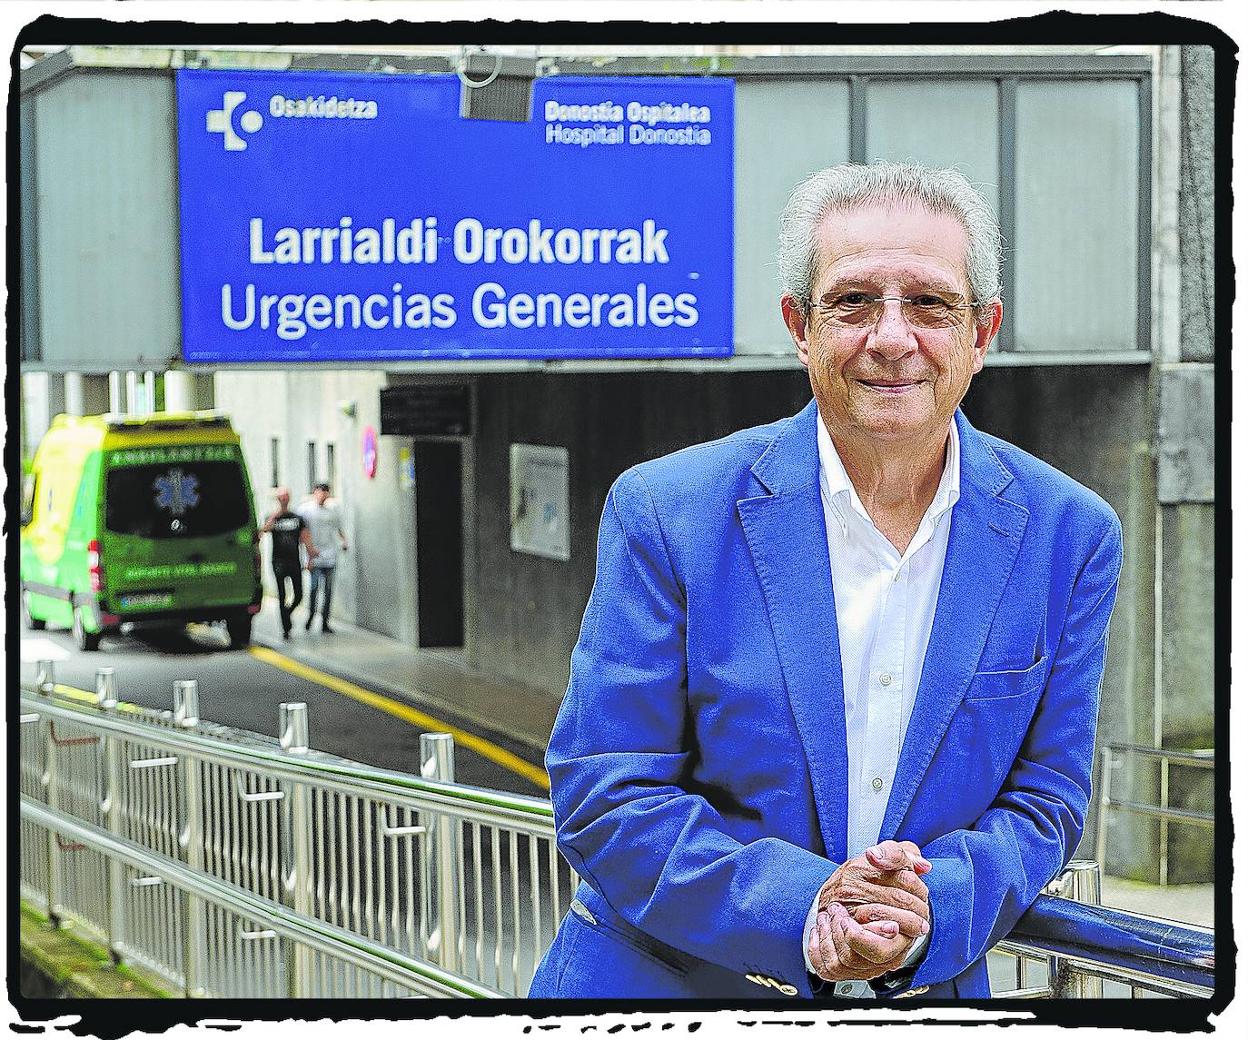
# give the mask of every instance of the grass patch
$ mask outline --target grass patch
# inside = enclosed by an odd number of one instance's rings
[[[47,917],[23,900],[19,904],[22,955],[69,997],[112,998],[170,998],[174,996],[144,971],[127,965],[114,964],[108,950],[74,932],[72,922],[53,929]]]

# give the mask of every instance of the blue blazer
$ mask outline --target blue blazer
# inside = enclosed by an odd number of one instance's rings
[[[847,759],[840,653],[823,512],[813,402],[796,416],[639,465],[622,475],[611,489],[600,525],[596,576],[547,757],[560,850],[584,881],[533,981],[530,997],[809,998],[821,985],[804,969],[802,928],[817,890],[846,857]],[[1107,503],[1060,472],[1006,442],[977,432],[959,410],[961,482],[930,642],[880,837],[915,841],[927,858],[932,927],[927,953],[904,984],[931,997],[989,997],[985,957],[1070,857],[1081,835],[1087,809],[1098,698],[1122,553],[1120,524]]]

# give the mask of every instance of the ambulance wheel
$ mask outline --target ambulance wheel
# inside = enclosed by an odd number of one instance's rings
[[[98,651],[102,635],[98,632],[93,633],[86,630],[83,619],[81,607],[73,607],[73,624],[72,629],[75,642],[79,650],[87,652]]]
[[[29,603],[29,592],[23,591],[20,600],[21,615],[24,626],[27,630],[37,631],[46,629],[46,620],[34,618],[30,610]]]
[[[226,627],[232,649],[240,649],[248,646],[251,640],[252,624],[252,618],[250,614],[237,617],[226,619]]]

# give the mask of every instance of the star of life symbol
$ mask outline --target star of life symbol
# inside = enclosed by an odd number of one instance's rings
[[[181,516],[199,504],[200,498],[198,491],[199,479],[192,475],[185,475],[180,468],[173,468],[153,481],[153,488],[156,492],[155,503],[157,507],[168,511],[175,516]]]
[[[222,133],[225,150],[230,151],[246,150],[247,142],[234,129],[232,123],[232,113],[246,98],[246,93],[241,91],[226,91],[223,95],[223,104],[221,109],[208,111],[206,117],[206,128],[209,133]],[[249,134],[255,134],[263,125],[263,118],[258,111],[250,110],[243,112],[238,122],[242,129]]]

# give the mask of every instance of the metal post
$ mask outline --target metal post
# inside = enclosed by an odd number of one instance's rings
[[[54,664],[51,660],[46,659],[37,661],[35,685],[38,693],[46,696],[51,694],[55,685]]]
[[[59,836],[54,830],[47,833],[47,863],[46,896],[48,919],[53,928],[60,928],[63,908],[60,901],[61,881],[61,861]],[[45,792],[45,801],[51,810],[57,811],[59,807],[57,752],[52,719],[48,718],[46,722],[45,765],[42,781]],[[52,660],[37,661],[36,686],[39,695],[50,698],[54,685],[54,669]]]
[[[199,722],[199,708],[198,685],[197,680],[179,680],[174,683],[174,698],[173,717],[175,725],[181,728],[195,728]]]
[[[1160,822],[1160,832],[1159,885],[1164,888],[1168,886],[1169,879],[1168,858],[1169,830],[1169,821],[1164,815]],[[1162,756],[1160,762],[1160,805],[1163,810],[1169,810],[1169,758]]]
[[[64,389],[65,411],[68,415],[79,416],[86,414],[84,407],[84,378],[82,373],[76,372],[66,372],[63,377]]]
[[[313,842],[311,793],[307,783],[284,783],[281,818],[282,827],[281,856],[283,865],[282,888],[286,903],[299,915],[313,916],[312,846]],[[306,754],[309,749],[309,728],[306,702],[284,702],[279,705],[279,742],[282,752],[293,755]],[[309,948],[298,941],[283,939],[288,997],[295,998],[309,995],[311,959]]]
[[[181,823],[179,841],[187,867],[201,873],[204,868],[203,831],[199,763],[188,753],[182,752],[177,755],[177,779]],[[201,898],[185,892],[182,897],[183,915],[183,956],[184,992],[186,997],[202,997],[206,995],[203,980],[205,930],[204,911]],[[196,680],[179,680],[174,683],[174,700],[173,715],[175,726],[190,729],[199,724],[198,684]]]
[[[118,739],[104,731],[101,735],[103,781],[103,796],[101,804],[101,813],[106,830],[117,839],[123,839],[121,809],[122,789]],[[108,938],[110,955],[115,963],[122,963],[125,938],[126,887],[123,864],[114,857],[108,857],[106,864],[106,887]],[[110,667],[97,669],[95,687],[97,708],[103,712],[115,712],[117,704],[114,670]]]
[[[433,927],[429,941],[430,952],[441,967],[449,971],[459,971],[459,943],[457,914],[462,857],[460,853],[459,828],[454,818],[442,812],[430,832],[426,865],[426,880],[433,897]],[[421,775],[426,779],[454,783],[454,740],[451,734],[421,734],[420,743]]]
[[[163,378],[166,411],[191,411],[195,409],[195,376],[187,371],[165,371]]]
[[[1045,891],[1086,905],[1101,906],[1101,869],[1099,863],[1089,860],[1073,860]],[[1049,963],[1051,997],[1061,999],[1077,999],[1100,998],[1104,995],[1102,980],[1071,970],[1063,958],[1050,957]]]
[[[139,395],[138,391],[139,383],[138,372],[128,370],[125,374],[125,411],[128,416],[139,415]]]
[[[1101,756],[1101,771],[1100,794],[1096,841],[1096,858],[1103,872],[1107,870],[1106,854],[1107,836],[1111,798],[1110,790],[1113,758],[1112,748],[1107,745],[1102,747]]]
[[[1063,872],[1063,877],[1068,888],[1070,898],[1086,905],[1101,906],[1101,868],[1097,862],[1090,860],[1072,860]]]
[[[96,673],[96,704],[99,709],[105,711],[115,710],[117,706],[115,671],[112,667],[100,667]]]

